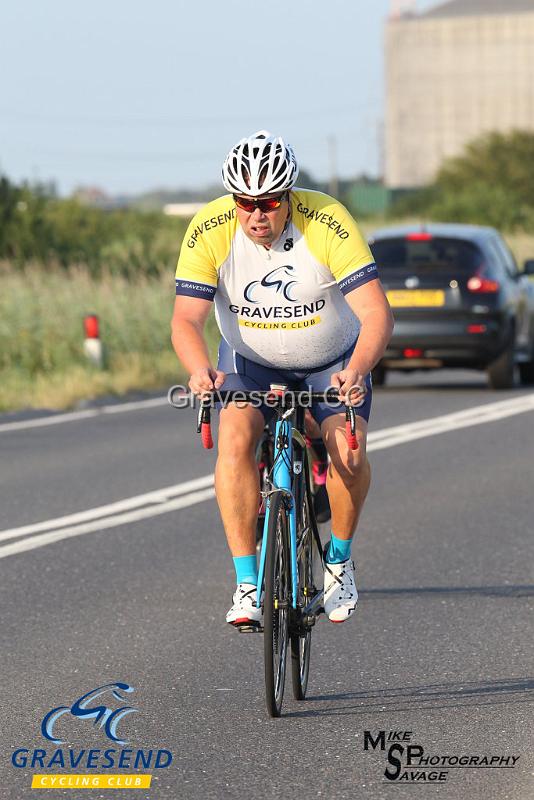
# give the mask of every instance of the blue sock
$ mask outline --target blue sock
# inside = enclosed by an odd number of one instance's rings
[[[327,563],[336,564],[349,560],[351,552],[352,538],[346,540],[340,539],[331,532],[331,538],[328,550],[326,556]]]
[[[258,573],[256,554],[233,558],[234,565],[236,573],[236,584],[243,583],[257,584]]]

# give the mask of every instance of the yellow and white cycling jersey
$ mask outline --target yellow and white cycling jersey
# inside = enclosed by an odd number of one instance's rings
[[[296,189],[290,191],[290,218],[279,239],[269,249],[256,244],[246,236],[237,220],[235,204],[230,194],[207,204],[191,221],[183,242],[176,272],[176,293],[215,301],[217,321],[223,337],[237,353],[260,364],[295,370],[316,368],[336,359],[354,343],[359,331],[359,322],[344,298],[345,294],[378,277],[372,255],[356,224],[346,209],[334,199],[320,192]]]

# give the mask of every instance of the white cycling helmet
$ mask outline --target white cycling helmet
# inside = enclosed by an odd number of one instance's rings
[[[261,130],[239,141],[228,154],[222,167],[222,177],[225,188],[230,192],[255,196],[289,189],[295,184],[298,174],[298,167],[293,149],[280,138],[272,135],[267,131]]]

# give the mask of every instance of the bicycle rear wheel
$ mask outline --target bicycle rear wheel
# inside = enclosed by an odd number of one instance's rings
[[[281,713],[285,681],[286,660],[288,641],[288,624],[290,600],[289,531],[289,518],[282,492],[271,495],[267,536],[268,536],[265,569],[264,608],[264,651],[266,698],[268,712],[271,717],[279,717]]]
[[[314,582],[314,547],[312,525],[310,517],[309,494],[305,489],[302,510],[302,515],[298,523],[299,528],[297,532],[298,542],[298,573],[299,577],[297,606],[300,612],[311,600],[315,593]],[[308,681],[311,652],[311,641],[312,629],[307,620],[297,618],[297,623],[291,635],[291,661],[293,694],[295,699],[300,701],[305,699]]]

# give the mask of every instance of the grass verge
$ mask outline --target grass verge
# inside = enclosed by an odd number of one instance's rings
[[[13,269],[4,263],[0,268],[1,293],[0,298],[0,411],[34,408],[67,409],[81,401],[103,395],[122,395],[133,390],[164,388],[183,381],[185,376],[174,354],[170,341],[170,323],[174,294],[172,269],[152,277],[139,276],[135,281],[109,273],[96,280],[83,265],[66,270],[29,266],[23,271]],[[99,370],[89,366],[83,352],[83,317],[90,313],[98,314],[105,355],[105,369]],[[216,350],[218,338],[214,320],[210,318],[207,328],[212,350]]]

